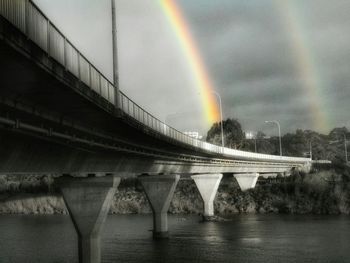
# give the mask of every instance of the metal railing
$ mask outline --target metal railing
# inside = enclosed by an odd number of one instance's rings
[[[114,87],[112,83],[95,67],[78,50],[41,11],[31,0],[0,0],[0,14],[2,15],[21,30],[25,34],[51,57],[61,64],[70,72],[92,89],[111,103],[114,104]]]
[[[0,14],[18,28],[51,57],[65,67],[65,69],[71,73],[93,90],[112,104],[115,105],[115,86],[95,67],[88,60],[59,30],[31,0],[0,0]],[[225,155],[234,158],[256,160],[266,160],[295,163],[303,163],[311,160],[307,158],[288,157],[254,153],[236,150],[215,145],[195,139],[167,125],[146,111],[126,96],[123,92],[119,91],[119,102],[120,108],[123,112],[149,128],[157,132],[175,140],[207,151]]]

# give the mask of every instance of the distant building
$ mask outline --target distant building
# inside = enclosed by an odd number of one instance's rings
[[[191,137],[196,139],[200,140],[204,137],[201,135],[199,135],[199,133],[194,131],[187,131],[183,132],[183,133]]]
[[[245,138],[248,139],[255,139],[256,138],[256,134],[254,132],[250,131],[246,131],[245,134]]]

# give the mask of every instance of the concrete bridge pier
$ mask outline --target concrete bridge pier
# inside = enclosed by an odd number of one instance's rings
[[[116,190],[120,182],[120,178],[110,175],[102,177],[78,177],[64,176],[56,179],[62,193],[66,205],[78,235],[79,242],[78,246],[80,263],[99,263],[101,260],[101,252],[100,237],[102,228],[107,217],[111,202],[114,196]]]
[[[169,208],[176,186],[180,178],[180,175],[154,175],[150,176],[140,176],[139,179],[143,187],[147,197],[152,209],[153,215],[153,238],[155,239],[168,238],[168,231],[167,212]]]
[[[202,174],[198,175],[194,175],[190,177],[194,180],[202,198],[204,205],[204,211],[203,216],[206,217],[210,217],[214,216],[214,201],[220,182],[222,178],[222,174]]]
[[[242,173],[240,174],[235,174],[233,175],[236,179],[242,191],[246,191],[246,190],[255,188],[255,186],[259,176],[259,173]]]

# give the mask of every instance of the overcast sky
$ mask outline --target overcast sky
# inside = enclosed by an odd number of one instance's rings
[[[242,124],[245,130],[261,130],[270,135],[276,134],[276,127],[264,124],[264,120],[280,120],[282,133],[293,132],[298,128],[305,129],[312,129],[326,133],[332,128],[338,126],[350,126],[349,110],[350,86],[350,0],[289,1],[283,6],[279,0],[177,0],[202,55],[215,88],[220,93],[223,100],[223,117],[237,118]],[[209,127],[203,119],[203,110],[198,91],[187,59],[179,44],[178,39],[158,1],[154,0],[117,0],[118,53],[119,57],[120,87],[130,98],[162,120],[183,131],[198,130],[204,135]],[[110,0],[34,0],[38,5],[67,37],[108,77],[112,79],[111,25]]]

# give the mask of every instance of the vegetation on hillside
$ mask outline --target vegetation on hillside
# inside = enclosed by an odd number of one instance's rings
[[[290,156],[310,156],[310,148],[312,151],[312,156],[313,160],[330,160],[335,163],[341,163],[345,161],[345,157],[344,134],[350,141],[350,133],[346,127],[339,128],[334,128],[328,135],[320,134],[314,131],[297,129],[294,133],[288,133],[282,136],[282,141],[283,155]],[[254,152],[255,150],[255,143],[254,139],[245,139],[245,135],[239,122],[234,119],[228,119],[223,121],[224,141],[226,147]],[[262,153],[279,155],[279,138],[275,136],[273,137],[266,137],[265,134],[260,131],[255,136],[257,147],[257,152]],[[214,123],[207,133],[206,140],[211,143],[221,145],[221,123]]]
[[[303,214],[307,213],[318,214],[329,214],[350,213],[350,167],[343,165],[339,165],[307,174],[295,172],[289,177],[278,177],[274,179],[264,179],[260,178],[256,187],[243,193],[232,175],[225,175],[220,185],[215,201],[215,207],[216,213],[224,216],[236,213],[286,213]],[[28,176],[23,178],[12,176],[0,176],[2,188],[0,194],[0,213],[67,213],[62,198],[54,184],[51,176],[43,177]],[[110,212],[118,214],[133,213],[150,213],[151,210],[141,185],[136,178],[124,178],[121,183],[112,203]],[[193,213],[198,214],[202,213],[202,201],[196,186],[192,180],[179,180],[169,211],[171,213]]]

